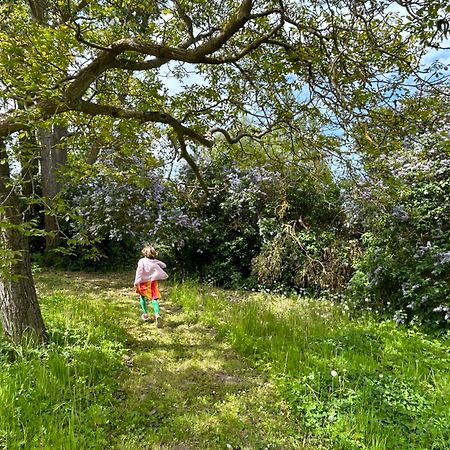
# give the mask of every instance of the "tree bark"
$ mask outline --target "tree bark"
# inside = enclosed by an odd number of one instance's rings
[[[38,301],[31,269],[28,241],[22,230],[23,222],[18,198],[12,186],[6,150],[4,142],[0,140],[0,247],[6,256],[6,270],[0,272],[0,313],[4,332],[15,342],[19,342],[28,335],[38,342],[43,342],[47,340],[47,336]]]
[[[46,206],[44,220],[46,235],[46,244],[45,251],[47,252],[58,246],[58,240],[59,225],[56,215],[51,212],[53,200],[60,191],[61,186],[58,180],[58,170],[67,163],[67,149],[61,143],[62,138],[67,134],[67,128],[55,125],[51,130],[40,130],[41,150],[41,166],[42,188],[42,194],[48,203]]]

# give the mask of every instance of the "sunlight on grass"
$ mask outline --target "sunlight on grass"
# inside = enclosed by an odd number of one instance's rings
[[[234,347],[270,373],[274,381],[294,412],[308,430],[334,449],[368,448],[373,449],[405,449],[416,448],[439,449],[450,448],[450,438],[447,424],[450,417],[450,394],[448,388],[450,377],[450,358],[447,340],[434,339],[416,330],[400,328],[391,321],[378,322],[370,316],[350,317],[344,304],[334,304],[326,300],[298,298],[294,299],[258,294],[251,295],[239,302],[231,302],[226,294],[218,291],[206,295],[203,288],[185,284],[174,288],[173,295],[202,322],[216,326]]]
[[[124,385],[125,397],[121,415],[124,422],[133,428],[133,433],[117,433],[115,447],[124,449],[173,448],[170,444],[176,442],[179,448],[194,449],[207,449],[236,448],[279,448],[280,444],[291,448],[303,448],[299,442],[298,431],[294,421],[287,420],[287,408],[276,395],[273,386],[247,365],[246,361],[236,356],[227,344],[217,339],[215,332],[198,323],[179,321],[185,312],[179,310],[167,319],[167,333],[157,334],[157,329],[148,329],[154,339],[149,339],[149,349],[139,349],[134,356],[137,369],[132,372]],[[286,411],[286,416],[280,415],[280,411]],[[176,324],[174,331],[169,327]]]
[[[4,340],[0,341],[0,442],[0,448],[10,449],[35,448],[62,448],[66,449],[103,448],[107,445],[107,433],[110,427],[113,395],[117,387],[117,375],[123,367],[123,349],[124,331],[105,315],[103,306],[88,288],[77,292],[70,280],[60,274],[38,277],[38,288],[43,314],[47,324],[50,338],[50,344],[36,348],[26,344],[14,345]]]
[[[26,343],[15,345],[0,339],[0,449],[45,448],[175,449],[180,450],[205,449],[368,449],[375,450],[414,449],[441,450],[450,447],[448,423],[450,419],[450,359],[448,338],[435,339],[417,330],[402,328],[389,321],[378,322],[371,316],[351,316],[345,303],[336,304],[326,300],[231,292],[189,283],[162,286],[161,309],[165,324],[163,329],[141,322],[138,303],[130,285],[131,274],[102,275],[60,273],[38,275],[39,296],[50,337],[50,344],[36,348]]]

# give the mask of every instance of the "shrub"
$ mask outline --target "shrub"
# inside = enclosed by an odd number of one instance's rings
[[[379,306],[392,311],[397,322],[401,323],[419,320],[438,327],[450,325],[450,223],[448,219],[450,212],[450,172],[449,141],[445,124],[441,124],[439,131],[427,132],[404,140],[404,145],[388,156],[380,155],[375,160],[379,172],[384,172],[384,177],[363,187],[370,196],[387,199],[378,212],[371,211],[360,204],[360,218],[364,217],[366,232],[363,236],[364,255],[359,261],[351,283],[351,289],[356,298],[369,298]]]

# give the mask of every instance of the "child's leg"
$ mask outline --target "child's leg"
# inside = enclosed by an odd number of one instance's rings
[[[159,310],[158,299],[160,298],[160,294],[159,290],[158,283],[157,281],[152,281],[151,284],[151,291],[152,305],[154,310],[155,316],[156,317],[160,316],[159,315]]]
[[[157,327],[160,328],[162,327],[162,319],[159,313],[159,305],[157,299],[152,299],[152,304],[154,312],[155,318],[155,322]]]
[[[140,306],[144,314],[148,314],[147,304],[147,300],[146,297],[141,295],[140,298],[139,303],[140,301]]]
[[[155,316],[159,315],[159,305],[157,299],[152,299],[152,304]]]
[[[155,321],[158,328],[162,326],[161,318],[159,312],[159,307],[158,300],[160,297],[160,295],[157,281],[153,281],[151,284],[151,290],[152,304],[154,312],[155,317]]]

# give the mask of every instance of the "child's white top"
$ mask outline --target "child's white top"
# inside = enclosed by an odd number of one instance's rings
[[[144,257],[144,258],[139,259],[134,283],[134,286],[144,282],[151,281],[162,280],[168,278],[168,274],[162,269],[166,268],[166,264],[163,262],[156,259],[151,259]]]

